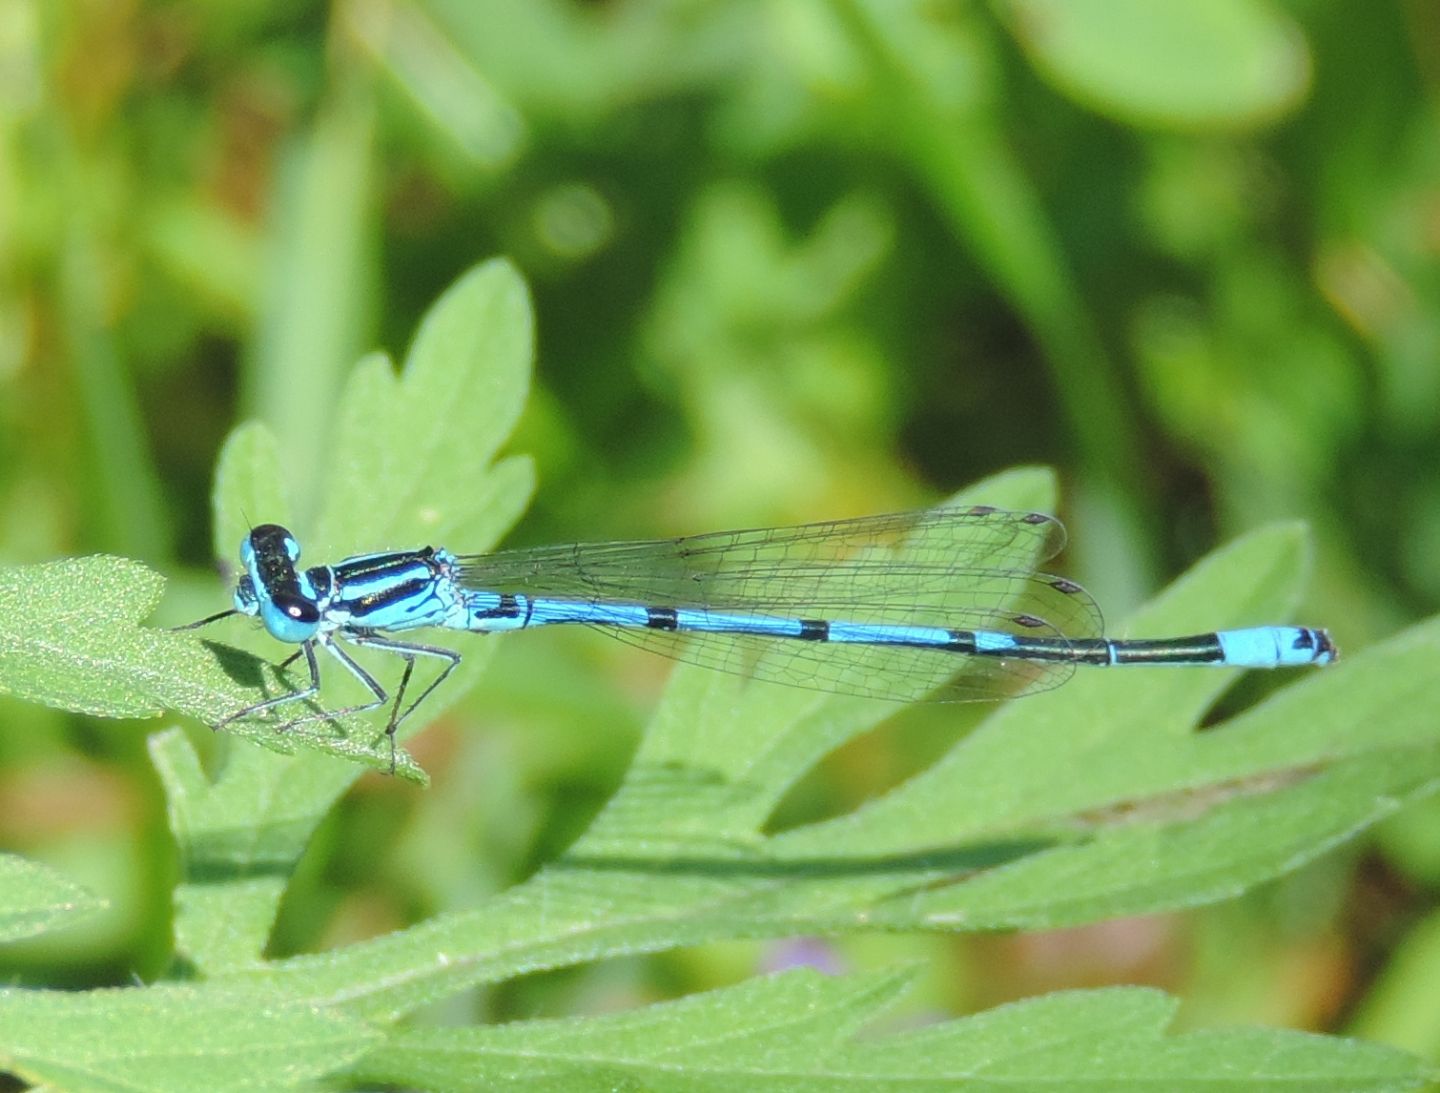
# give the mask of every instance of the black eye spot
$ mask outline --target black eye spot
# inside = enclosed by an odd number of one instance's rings
[[[303,598],[287,595],[281,595],[273,598],[276,607],[280,609],[287,617],[296,621],[306,623],[313,623],[319,621],[319,611],[315,604]]]

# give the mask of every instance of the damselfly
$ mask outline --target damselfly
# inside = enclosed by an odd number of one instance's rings
[[[1006,698],[1058,686],[1080,666],[1166,665],[1271,668],[1330,663],[1338,656],[1326,630],[1295,626],[1264,626],[1164,639],[1108,639],[1094,601],[1077,583],[1034,569],[1063,548],[1063,525],[1048,515],[975,507],[947,508],[822,523],[645,541],[541,547],[467,556],[436,548],[368,554],[300,570],[300,544],[284,527],[259,524],[243,539],[233,608],[191,625],[197,627],[234,614],[258,617],[273,637],[300,647],[283,667],[304,656],[309,684],[241,709],[217,725],[314,699],[321,688],[316,646],[323,648],[363,685],[371,699],[346,709],[310,713],[281,727],[375,710],[392,702],[390,692],[338,643],[383,650],[405,662],[386,726],[393,762],[395,731],[460,663],[458,652],[394,636],[426,627],[485,633],[581,623],[678,659],[799,687],[885,699],[955,701]],[[404,701],[418,657],[439,661],[440,671],[407,706]]]

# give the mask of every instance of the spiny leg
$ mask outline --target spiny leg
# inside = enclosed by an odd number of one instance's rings
[[[334,721],[340,718],[371,711],[385,704],[389,699],[389,694],[373,676],[347,654],[326,635],[318,640],[330,654],[338,660],[374,697],[370,701],[331,711],[323,710],[285,723],[279,728],[286,729],[316,721]]]
[[[212,726],[218,732],[231,723],[289,702],[310,698],[317,694],[319,689],[318,666],[311,650],[311,642],[306,642],[277,667],[281,673],[303,655],[307,657],[311,680],[307,687],[251,705],[227,716]],[[229,609],[189,623],[169,628],[172,633],[203,628],[215,622],[240,614],[236,609]]]
[[[325,634],[318,641],[368,689],[374,697],[371,701],[332,711],[320,709],[315,713],[285,722],[277,727],[275,731],[286,731],[301,725],[317,721],[334,722],[341,718],[371,711],[385,704],[390,697],[374,677],[352,659]],[[318,668],[310,648],[313,642],[306,642],[303,648],[316,674],[316,686],[318,689]]]
[[[390,741],[392,764],[392,774],[394,768],[395,738],[398,727],[429,695],[439,687],[460,662],[461,655],[445,648],[413,643],[404,643],[365,634],[351,634],[346,637],[355,644],[390,651],[402,657],[406,662],[406,667],[397,691],[390,718],[385,731]],[[447,662],[439,674],[404,711],[400,712],[404,695],[413,671],[416,656],[428,656]]]
[[[310,676],[309,686],[253,704],[229,715],[214,725],[214,729],[218,731],[233,722],[291,702],[313,698],[318,692],[320,687],[318,664],[313,651],[313,641],[307,641],[302,644],[300,649],[281,666],[282,670],[302,654],[306,657]]]
[[[407,668],[397,694],[388,731],[392,733],[429,695],[441,685],[462,659],[460,654],[445,648],[414,643],[404,643],[368,635],[352,637],[354,643],[395,652],[407,661]],[[406,686],[413,668],[415,656],[427,656],[446,661],[445,665],[435,679],[430,682],[417,698],[406,707],[403,713],[399,712]]]

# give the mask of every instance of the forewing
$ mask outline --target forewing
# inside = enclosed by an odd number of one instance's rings
[[[635,542],[577,545],[502,552],[462,559],[462,580],[469,587],[586,602],[616,602],[860,623],[892,623],[1066,638],[1100,634],[1100,613],[1086,593],[1072,582],[1032,571],[1064,546],[1063,526],[1043,514],[999,510],[944,508],[852,520]],[[959,655],[950,651],[798,641],[734,634],[676,634],[655,630],[602,627],[621,640],[685,661],[796,686],[893,699],[963,700],[1002,697],[1055,686],[1074,670],[1071,665]]]

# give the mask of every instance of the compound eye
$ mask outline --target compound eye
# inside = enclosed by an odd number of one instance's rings
[[[234,593],[233,600],[236,610],[244,614],[255,615],[258,605],[258,598],[255,593],[253,583],[247,575],[238,580]]]
[[[320,616],[319,608],[308,599],[292,595],[283,594],[272,597],[273,604],[285,617],[298,623],[307,624],[318,623]]]
[[[262,524],[252,528],[243,539],[241,545],[241,559],[248,569],[253,560],[269,558],[285,557],[292,563],[296,561],[300,554],[300,546],[289,530],[277,524]]]

